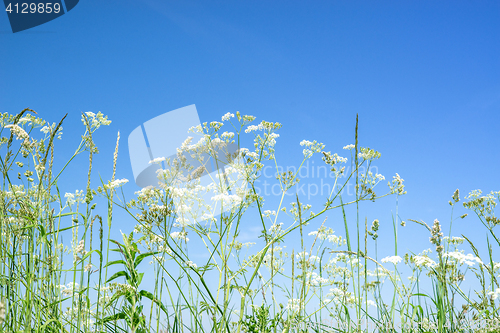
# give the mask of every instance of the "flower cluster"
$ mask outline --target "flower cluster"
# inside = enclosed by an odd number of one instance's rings
[[[391,190],[391,194],[397,193],[398,195],[402,195],[407,193],[404,189],[404,183],[403,185],[404,178],[403,180],[397,172],[395,177],[394,175],[393,177],[392,186],[390,182],[388,182],[388,186],[389,186]]]
[[[116,179],[118,180],[111,181],[104,185],[104,187],[106,190],[110,190],[123,185],[129,182],[129,180],[127,179]]]
[[[87,121],[88,121],[92,132],[99,128],[102,125],[110,125],[112,120],[108,120],[106,115],[105,117],[100,111],[96,114],[92,112],[85,112],[85,115],[82,114],[81,122],[82,121],[85,126]]]
[[[30,148],[29,136],[27,132],[21,127],[17,125],[13,124],[9,125],[6,125],[5,128],[9,128],[12,134],[16,136],[16,139],[24,141],[21,144],[23,148],[28,149]]]
[[[411,259],[418,268],[424,268],[422,267],[428,268],[432,268],[436,266],[437,264],[436,262],[431,259],[426,255],[420,255],[422,256],[417,255],[416,256],[412,256]]]
[[[461,265],[465,264],[469,266],[473,266],[476,262],[480,264],[482,264],[482,262],[480,258],[476,257],[471,254],[466,255],[461,252],[454,251],[456,252],[453,252],[444,253],[442,257],[447,257],[452,258],[457,261]]]
[[[73,294],[73,292],[79,289],[79,285],[80,284],[71,282],[66,285],[60,285],[59,288],[62,293],[67,296]]]
[[[304,301],[300,299],[289,299],[286,308],[286,310],[293,312],[297,312],[304,307]]]
[[[222,116],[222,121],[227,121],[231,119],[229,118],[234,118],[234,114],[229,112],[227,113],[226,114]]]
[[[390,256],[382,259],[381,262],[384,263],[390,262],[396,265],[400,262],[401,262],[402,258],[399,256]]]
[[[185,241],[186,242],[190,241],[189,240],[189,238],[187,236],[187,231],[183,231],[179,232],[173,232],[169,235],[174,239],[180,239]]]
[[[358,157],[363,159],[366,160],[374,160],[380,158],[381,156],[380,152],[374,150],[370,148],[361,147],[360,150],[362,152],[358,153]]]
[[[492,300],[498,299],[496,298],[500,297],[500,288],[498,288],[494,291],[492,291],[488,292],[488,297],[489,295]]]
[[[304,158],[306,159],[310,158],[313,154],[314,153],[319,153],[326,146],[322,143],[318,142],[315,139],[313,142],[306,140],[300,141],[300,145],[306,147],[303,151]]]

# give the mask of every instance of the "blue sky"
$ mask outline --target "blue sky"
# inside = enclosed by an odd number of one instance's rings
[[[201,121],[219,120],[225,112],[240,112],[283,124],[277,146],[279,162],[284,166],[300,163],[302,152],[299,142],[304,139],[322,141],[327,149],[347,157],[341,147],[354,142],[355,117],[359,114],[359,144],[379,150],[383,156],[375,165],[389,180],[397,172],[404,178],[408,194],[398,200],[401,219],[421,219],[430,224],[436,218],[448,224],[450,213],[448,201],[456,188],[461,189],[461,197],[477,187],[485,193],[500,190],[498,126],[500,122],[500,2],[491,1],[206,1],[123,0],[119,1],[81,1],[71,12],[43,25],[15,34],[11,32],[6,13],[0,15],[0,112],[16,113],[29,106],[44,118],[56,123],[66,112],[63,140],[56,145],[61,165],[71,155],[84,132],[79,118],[82,111],[102,112],[113,121],[110,127],[102,128],[94,138],[101,152],[95,159],[95,169],[106,179],[111,178],[112,156],[118,130],[122,137],[117,177],[133,180],[126,139],[133,129],[153,117],[184,106],[196,104]],[[391,211],[396,209],[393,197],[378,204],[365,204],[361,219],[381,219],[382,230],[391,231]],[[427,234],[420,226],[410,225],[400,231],[401,243],[418,251],[430,247]],[[78,178],[68,174],[63,186],[68,192],[85,188],[87,158],[80,155],[71,168]],[[484,241],[485,229],[471,216],[456,223],[458,233],[469,233]],[[340,222],[332,213],[329,221],[338,234],[344,234]],[[139,187],[130,182],[123,188],[130,198]],[[121,229],[132,229],[133,225],[122,221]],[[313,203],[321,204],[320,198],[314,198]],[[459,207],[457,216],[466,211]]]

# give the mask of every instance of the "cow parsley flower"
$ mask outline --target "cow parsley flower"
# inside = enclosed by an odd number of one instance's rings
[[[346,150],[351,150],[355,148],[355,145],[354,144],[350,144],[345,146],[342,148]]]
[[[222,121],[227,121],[231,119],[229,118],[234,118],[234,114],[229,112],[227,113],[226,114],[222,116]]]
[[[387,257],[382,259],[381,262],[384,263],[390,262],[394,264],[395,265],[399,263],[402,259],[400,256],[389,256]]]
[[[197,267],[197,266],[194,262],[190,261],[186,261],[185,263],[188,267],[196,269]]]
[[[490,296],[492,300],[494,300],[499,297],[500,297],[500,288],[498,288],[494,291],[492,291],[488,292],[488,296]]]
[[[129,182],[129,180],[125,179],[117,179],[117,180],[110,182],[109,183],[104,185],[104,188],[107,189],[114,189],[114,188],[122,186],[124,184]]]

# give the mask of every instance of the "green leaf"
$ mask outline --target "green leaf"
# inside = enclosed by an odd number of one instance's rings
[[[141,254],[135,259],[134,263],[134,267],[137,268],[138,265],[142,262],[144,258],[148,257],[154,254],[158,254],[160,252],[150,252],[148,253]]]
[[[111,261],[107,263],[104,267],[104,268],[115,264],[124,264],[122,265],[126,266],[126,262],[122,260],[117,260],[115,261]]]
[[[157,300],[151,292],[145,290],[141,290],[139,293],[139,295],[145,297],[149,299],[160,307],[161,310],[167,315],[168,315],[166,307],[163,305],[161,301]]]
[[[144,274],[145,273],[140,273],[138,274],[137,285],[140,285],[142,281]]]
[[[111,321],[115,321],[121,319],[126,319],[126,317],[125,313],[121,312],[116,314],[103,318],[105,319],[102,319],[102,323],[105,323]]]
[[[108,283],[113,280],[121,276],[125,276],[128,281],[130,278],[129,274],[125,271],[119,271],[111,276],[106,282],[107,283]]]

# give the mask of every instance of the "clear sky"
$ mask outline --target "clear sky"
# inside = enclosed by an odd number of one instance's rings
[[[382,157],[375,165],[388,180],[397,172],[404,178],[408,194],[398,200],[401,219],[421,219],[430,224],[435,218],[449,224],[450,207],[447,203],[456,188],[460,189],[462,198],[473,189],[482,189],[484,193],[500,190],[499,164],[500,82],[500,1],[190,1],[138,0],[104,1],[82,0],[71,12],[41,26],[12,34],[6,13],[0,15],[0,112],[17,113],[28,106],[44,118],[56,123],[66,112],[63,139],[56,147],[59,164],[67,160],[80,140],[83,128],[79,118],[82,111],[102,112],[113,121],[111,126],[100,129],[95,139],[101,153],[95,157],[95,168],[105,180],[111,177],[112,155],[118,130],[122,137],[117,177],[133,180],[127,146],[127,137],[133,129],[153,117],[195,103],[201,121],[219,120],[224,113],[237,111],[284,124],[277,142],[278,162],[285,166],[299,164],[303,153],[298,143],[304,139],[324,142],[327,150],[347,156],[341,147],[354,142],[355,117],[358,113],[360,144],[381,151]],[[380,219],[383,231],[392,232],[391,211],[396,210],[393,197],[378,204],[365,204],[360,218]],[[429,247],[428,233],[418,226],[410,224],[400,231],[401,253],[409,246],[417,252]],[[80,156],[72,167],[75,177],[69,174],[63,180],[67,192],[85,188],[87,156]],[[473,215],[458,222],[456,236],[463,232],[484,240],[485,231]],[[343,235],[342,221],[332,215],[328,221],[337,234]],[[123,187],[129,197],[139,188],[132,182]],[[121,222],[119,229],[132,231],[133,223]],[[315,197],[310,202],[321,204],[321,198]],[[390,247],[380,254],[394,254]],[[459,207],[456,217],[466,211]]]

